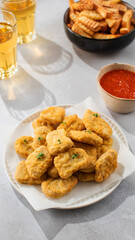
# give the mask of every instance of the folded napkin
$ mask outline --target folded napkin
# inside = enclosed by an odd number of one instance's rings
[[[54,208],[69,208],[74,206],[77,207],[78,202],[85,202],[87,199],[87,204],[91,204],[93,200],[92,199],[95,195],[94,201],[96,201],[96,194],[99,200],[101,193],[105,192],[105,196],[109,195],[107,191],[115,186],[117,187],[121,180],[125,178],[131,174],[135,171],[135,157],[129,150],[127,145],[126,140],[122,132],[116,123],[111,119],[104,115],[101,115],[104,119],[108,121],[111,126],[113,130],[113,140],[114,142],[113,147],[118,153],[118,166],[115,172],[105,181],[101,183],[91,182],[79,182],[75,188],[68,194],[59,199],[55,199],[47,198],[42,192],[40,186],[32,186],[20,184],[15,181],[14,176],[17,164],[20,160],[14,149],[14,143],[17,137],[23,136],[25,134],[29,135],[33,135],[33,131],[32,127],[31,122],[27,121],[16,128],[13,133],[7,146],[5,156],[5,160],[4,158],[7,173],[11,180],[11,181],[29,202],[34,209],[38,211],[45,209]],[[66,109],[66,115],[74,114],[78,114],[79,117],[82,118],[85,111],[88,109],[99,112],[100,114],[100,111],[94,102],[91,97],[90,97],[81,103],[72,106]]]

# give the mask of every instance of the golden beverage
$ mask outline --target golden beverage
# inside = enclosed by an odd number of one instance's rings
[[[10,25],[9,21],[11,13],[10,13],[3,11],[1,12],[0,11],[0,77],[1,79],[11,77],[16,71],[16,52],[17,38],[16,23],[14,26],[12,22]],[[1,14],[2,13],[3,20],[1,17]],[[4,21],[7,19],[8,22]],[[13,18],[13,15],[12,16]]]
[[[18,43],[20,43],[20,44],[29,42],[35,38],[35,17],[36,1],[34,0],[3,0],[2,3],[2,9],[4,9],[10,11],[16,16],[17,22],[18,39]]]

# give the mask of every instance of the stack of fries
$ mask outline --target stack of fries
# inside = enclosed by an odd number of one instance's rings
[[[70,21],[68,25],[69,28],[76,33],[80,35],[88,38],[101,39],[110,39],[119,37],[128,33],[134,29],[135,27],[135,18],[133,18],[133,10],[129,9],[125,6],[121,0],[81,0],[77,2],[74,2],[74,0],[69,0],[70,11],[69,14]]]

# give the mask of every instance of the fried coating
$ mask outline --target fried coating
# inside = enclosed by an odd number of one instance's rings
[[[110,138],[112,134],[112,130],[110,126],[106,121],[101,118],[99,114],[88,109],[85,113],[83,118],[83,122],[87,130],[90,130],[94,132],[100,136],[100,137],[105,138]]]
[[[51,166],[52,162],[52,157],[48,150],[46,146],[40,146],[39,148],[34,151],[34,152],[30,154],[26,160],[26,164],[27,170],[30,176],[35,179],[39,179],[48,169]]]
[[[72,148],[65,152],[60,154],[56,157],[54,159],[54,164],[57,169],[59,174],[62,179],[65,179],[69,177],[75,172],[81,169],[85,168],[89,168],[91,164],[92,157],[89,156],[83,149],[77,148]]]
[[[102,138],[93,132],[92,132],[88,130],[81,131],[71,130],[68,134],[71,139],[76,141],[85,143],[90,144],[96,146],[100,146],[103,142]]]
[[[76,142],[75,140],[74,144],[76,148],[80,148],[84,150],[85,150],[85,151],[88,155],[92,157],[91,162],[91,164],[89,168],[86,168],[79,171],[82,172],[90,173],[94,172],[95,168],[95,164],[97,159],[97,152],[96,147],[95,147],[91,145],[79,142]]]
[[[53,125],[57,126],[59,125],[61,121],[63,121],[65,114],[65,109],[61,107],[50,107],[44,110],[40,113],[40,116],[43,120],[48,122]]]
[[[73,146],[74,144],[68,136],[67,138],[67,132],[63,129],[58,129],[60,130],[55,130],[47,134],[46,138],[47,146],[47,147],[49,151],[52,155],[58,155],[58,154],[67,150]]]
[[[23,157],[26,158],[34,151],[32,144],[33,144],[33,137],[29,136],[24,136],[20,137],[16,140],[15,145],[15,149],[17,153],[18,154]]]
[[[58,129],[63,129],[67,131],[72,130],[70,129],[74,130],[78,130],[80,131],[85,129],[85,127],[81,119],[79,118],[78,117],[75,113],[74,115],[66,116],[64,119],[57,128]]]
[[[97,182],[101,182],[105,180],[114,172],[117,167],[117,155],[118,155],[116,151],[113,149],[111,149],[106,152],[97,160],[95,168],[95,181]]]
[[[26,161],[20,161],[17,166],[15,174],[15,178],[18,182],[22,184],[37,185],[41,184],[47,177],[47,174],[46,173],[42,175],[39,179],[34,179],[31,177],[30,176],[27,170],[26,165]]]
[[[85,182],[91,181],[95,181],[95,173],[90,173],[76,172],[75,175],[77,177],[78,181]]]
[[[109,139],[103,139],[103,144],[101,146],[97,147],[97,158],[98,158],[103,154],[110,149],[111,149],[111,148],[113,144],[113,139],[111,138],[107,138]]]
[[[47,134],[51,131],[50,130],[49,128],[45,126],[41,126],[41,127],[35,129],[34,134],[34,138],[33,143],[32,145],[34,150],[41,146],[42,145],[46,145],[46,138]]]
[[[54,179],[59,177],[59,175],[57,169],[54,165],[53,163],[52,165],[48,170],[47,172],[49,176],[50,177]]]
[[[48,122],[43,119],[42,117],[39,117],[35,119],[32,123],[33,128],[35,129],[39,127],[44,126],[48,127],[50,130],[50,131],[55,130],[55,126],[54,126]]]
[[[58,198],[59,198],[70,192],[76,185],[77,183],[78,182],[76,177],[74,176],[72,176],[67,179],[63,179],[59,178],[55,179],[51,179],[51,178],[44,181],[41,186],[43,192],[47,197]]]

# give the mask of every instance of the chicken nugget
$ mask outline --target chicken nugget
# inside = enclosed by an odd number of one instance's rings
[[[96,162],[95,171],[95,181],[97,182],[101,182],[105,180],[114,172],[117,167],[117,155],[118,155],[116,151],[113,149],[111,149],[109,150],[102,155]]]
[[[50,130],[50,131],[55,130],[55,126],[54,126],[48,122],[43,119],[42,117],[39,117],[35,119],[32,123],[33,128],[35,129],[39,127],[44,126],[48,127]]]
[[[90,130],[94,132],[100,136],[100,137],[105,138],[110,138],[112,134],[112,130],[110,126],[106,121],[101,118],[99,114],[88,109],[85,113],[83,118],[83,122],[87,130]]]
[[[55,130],[47,134],[46,138],[47,146],[47,147],[49,151],[52,155],[58,155],[58,154],[67,150],[73,146],[74,144],[68,136],[67,138],[67,132],[63,129],[58,129],[60,130]]]
[[[65,114],[65,109],[61,107],[50,107],[44,110],[40,113],[40,116],[43,120],[48,122],[53,125],[57,126],[59,125],[61,121],[63,121]]]
[[[18,154],[23,157],[26,158],[34,151],[32,144],[33,144],[33,137],[29,136],[24,136],[20,137],[16,140],[15,145],[15,149],[17,153]]]
[[[100,146],[103,142],[102,138],[93,132],[89,130],[80,131],[72,130],[68,132],[68,134],[71,139],[76,141],[85,143],[90,144],[96,146]]]
[[[39,148],[34,151],[34,152],[30,154],[26,160],[26,164],[27,170],[30,176],[35,179],[39,179],[48,169],[51,166],[52,162],[52,157],[48,150],[46,146],[40,146]]]
[[[35,129],[34,134],[34,138],[33,143],[32,145],[34,150],[41,146],[42,145],[46,145],[46,138],[47,134],[51,131],[50,130],[49,128],[45,126],[41,126],[41,127]]]
[[[72,176],[67,179],[60,179],[62,178],[52,179],[50,178],[44,181],[41,186],[43,192],[47,197],[58,198],[59,198],[70,192],[76,185],[77,183],[78,182],[76,177],[74,176]]]
[[[17,166],[15,174],[15,178],[19,183],[24,184],[36,185],[40,184],[47,178],[47,174],[45,173],[38,179],[34,179],[31,177],[30,176],[27,170],[26,165],[26,161],[20,161]]]
[[[75,175],[77,177],[78,181],[85,182],[91,181],[95,181],[95,173],[90,173],[76,172]]]
[[[50,166],[47,172],[49,176],[50,177],[54,179],[59,177],[59,175],[57,169],[54,165],[53,163],[51,167]]]
[[[78,130],[80,131],[85,129],[85,127],[81,119],[79,118],[78,117],[75,113],[74,115],[66,116],[64,119],[57,128],[58,129],[63,129],[67,131],[72,129],[73,130]]]
[[[59,174],[62,179],[65,179],[69,177],[75,172],[81,169],[90,167],[92,158],[82,149],[78,148],[72,148],[65,152],[60,154],[56,157],[54,159],[54,164],[57,169]]]
[[[103,154],[110,149],[111,149],[111,148],[113,144],[113,139],[111,138],[107,138],[109,139],[103,139],[103,144],[101,146],[97,147],[97,158],[98,158]]]

